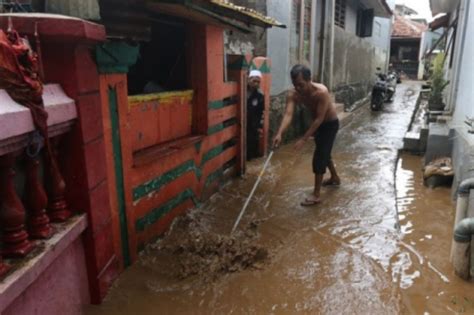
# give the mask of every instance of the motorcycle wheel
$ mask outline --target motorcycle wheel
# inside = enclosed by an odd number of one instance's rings
[[[394,94],[390,94],[389,96],[388,94],[387,101],[388,102],[393,102],[393,98]]]
[[[380,95],[375,95],[372,100],[371,107],[372,110],[375,111],[380,111],[382,108],[383,101],[384,99],[383,95],[379,94]]]

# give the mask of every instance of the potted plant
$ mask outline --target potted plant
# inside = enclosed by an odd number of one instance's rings
[[[436,111],[440,111],[444,110],[445,105],[443,101],[443,91],[450,81],[445,80],[444,75],[444,67],[445,53],[440,53],[434,58],[433,62],[432,73],[430,78],[431,84],[431,92],[429,100],[429,110]]]

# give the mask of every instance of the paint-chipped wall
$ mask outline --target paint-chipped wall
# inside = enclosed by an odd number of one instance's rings
[[[376,67],[384,68],[386,61],[386,54],[384,50],[373,45],[370,39],[357,37],[355,34],[350,33],[339,27],[335,27],[334,53],[334,87],[333,91],[337,102],[344,103],[346,107],[350,107],[355,103],[368,96],[375,78]]]
[[[457,89],[457,96],[455,100],[455,109],[453,118],[457,123],[462,124],[466,116],[470,117],[474,117],[474,109],[472,105],[474,97],[473,81],[474,63],[473,57],[474,53],[474,44],[472,41],[472,35],[474,31],[474,3],[471,3],[464,19],[465,26],[464,33],[464,38],[459,38],[458,42],[464,42],[464,46],[458,46],[462,53],[459,57],[459,64],[462,64],[459,70],[458,86],[454,88]]]
[[[303,135],[307,130],[310,126],[312,122],[311,114],[307,108],[298,104],[295,108],[293,119],[291,124],[288,128],[284,135],[283,139],[283,143],[286,143]],[[279,94],[272,96],[270,112],[269,137],[270,141],[273,137],[278,129],[282,120],[284,113],[286,101],[286,91]]]
[[[291,85],[289,73],[291,67],[290,44],[290,39],[294,36],[295,29],[291,27],[292,19],[292,1],[284,0],[267,0],[268,6],[267,14],[275,18],[287,26],[287,29],[273,28],[268,30],[267,42],[268,44],[268,56],[272,61],[273,66],[271,72],[272,76],[271,97],[269,132],[270,141],[278,129],[284,113],[286,98],[286,92]],[[299,106],[295,111],[293,121],[284,136],[284,142],[290,141],[303,133],[307,127],[306,125],[301,123],[303,115]]]
[[[291,29],[289,26],[291,25],[291,1],[285,0],[267,0],[268,6],[267,14],[273,17],[288,27],[286,29],[274,28],[268,30],[267,39],[268,50],[267,55],[272,61],[273,66],[272,71],[272,78],[271,95],[277,95],[286,90],[291,83],[289,79],[290,59],[290,54],[289,49],[290,45]]]
[[[247,54],[255,56],[266,56],[266,32],[264,28],[252,26],[253,32],[249,34],[237,31],[229,30],[225,31],[224,36],[225,52],[228,54]],[[266,1],[250,0],[233,0],[233,4],[244,6],[255,10],[263,14],[266,14]]]

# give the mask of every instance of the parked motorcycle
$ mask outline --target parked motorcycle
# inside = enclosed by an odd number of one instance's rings
[[[396,79],[396,83],[398,84],[401,83],[401,77],[402,73],[398,71],[394,68],[392,63],[390,63],[389,66],[389,74],[393,74],[394,75]]]
[[[381,73],[377,73],[377,78],[375,82],[374,86],[372,90],[371,109],[374,111],[379,111],[383,108],[383,103],[392,101],[393,95],[395,94],[397,82],[397,78],[394,73],[389,73],[388,75]]]
[[[395,78],[397,84],[401,83],[401,75],[398,71],[394,70],[390,70],[392,71],[389,71],[389,75],[392,74]]]

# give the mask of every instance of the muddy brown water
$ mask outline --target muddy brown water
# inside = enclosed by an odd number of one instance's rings
[[[179,255],[167,254],[160,249],[164,241],[152,245],[140,255],[140,260],[122,274],[101,306],[87,307],[86,314],[288,314],[298,313],[319,314],[443,314],[474,313],[474,294],[471,285],[455,277],[448,259],[454,211],[449,188],[427,189],[422,184],[421,157],[402,155],[397,164],[397,153],[410,120],[421,83],[410,82],[399,85],[395,101],[379,113],[372,113],[366,108],[357,111],[352,122],[339,133],[333,156],[343,181],[340,187],[324,188],[322,192],[323,202],[315,207],[303,207],[298,204],[312,191],[311,156],[313,147],[310,143],[300,153],[294,151],[290,144],[277,151],[241,223],[243,228],[256,220],[260,223],[250,238],[249,245],[264,248],[268,255],[240,266],[216,273],[217,268],[201,268],[184,278],[176,276],[181,268]],[[246,176],[225,186],[204,205],[191,213],[192,229],[198,230],[177,232],[173,237],[184,238],[188,235],[228,235],[237,216],[260,170],[262,160],[250,164]],[[169,247],[177,243],[170,236]]]

